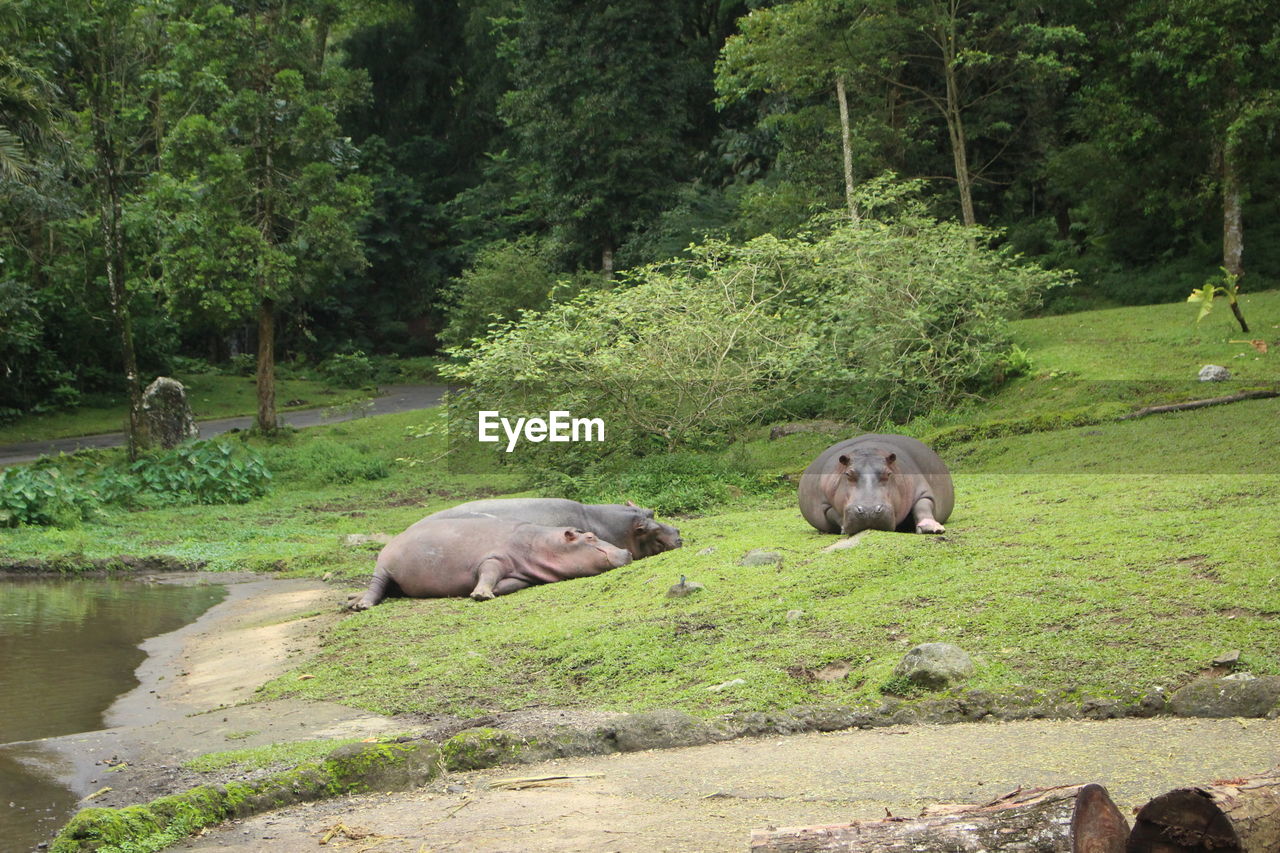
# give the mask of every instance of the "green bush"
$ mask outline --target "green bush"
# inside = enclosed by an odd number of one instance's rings
[[[93,515],[99,504],[98,495],[68,476],[57,468],[38,463],[34,465],[12,467],[0,471],[0,526],[11,527],[21,524],[66,527],[74,526]]]
[[[563,301],[587,289],[599,288],[604,282],[600,276],[592,274],[565,275],[557,271],[553,262],[554,248],[535,237],[525,236],[513,241],[499,241],[480,249],[471,267],[451,282],[447,297],[449,303],[448,322],[440,334],[440,342],[447,347],[459,347],[486,336],[492,326],[516,320],[522,312],[541,310],[556,301]]]
[[[681,452],[655,455],[632,461],[621,469],[598,472],[578,490],[574,497],[584,502],[619,503],[629,500],[663,514],[692,512],[702,510],[736,496],[768,494],[778,489],[781,483],[775,478],[763,476],[732,460],[704,453]]]
[[[915,186],[886,180],[866,184],[859,207],[868,214],[857,224],[843,216],[815,219],[809,232],[787,240],[768,235],[740,244],[711,240],[690,249],[688,257],[635,270],[610,291],[589,293],[514,322],[494,337],[455,352],[464,360],[441,373],[469,385],[472,403],[510,417],[561,410],[606,421],[612,451],[636,453],[719,446],[749,423],[790,411],[804,417],[831,416],[875,430],[932,409],[951,406],[996,377],[1003,354],[1011,351],[1006,325],[1061,279],[992,247],[996,232],[932,219],[915,197]],[[526,452],[520,463],[545,468],[565,447],[542,444]]]
[[[361,349],[350,353],[336,353],[320,364],[319,371],[327,380],[341,387],[348,388],[362,388],[376,383],[377,369],[373,361]]]
[[[365,449],[355,447],[326,438],[320,438],[292,447],[273,448],[269,451],[272,469],[285,481],[296,481],[317,484],[346,484],[362,480],[378,480],[389,476],[390,470],[386,460],[368,453]]]
[[[206,440],[180,446],[171,450],[148,453],[131,463],[104,471],[99,478],[97,491],[106,502],[132,506],[187,504],[245,503],[266,493],[272,476],[261,454],[249,447],[216,440]]]

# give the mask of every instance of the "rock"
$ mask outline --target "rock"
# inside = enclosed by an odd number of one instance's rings
[[[726,689],[737,686],[746,684],[747,682],[741,678],[736,678],[726,682],[706,688],[708,692],[720,692]]]
[[[714,730],[706,724],[682,712],[666,709],[628,715],[607,725],[605,729],[615,742],[618,750],[622,752],[701,745],[716,739]]]
[[[1227,681],[1247,681],[1256,679],[1258,677],[1248,671],[1243,671],[1224,676],[1222,680]]]
[[[709,546],[704,548],[697,552],[698,555],[709,555],[715,553],[717,549],[715,546]]]
[[[1236,649],[1224,653],[1214,658],[1210,663],[1214,666],[1233,666],[1239,661],[1241,654],[1240,650]]]
[[[373,544],[384,545],[390,542],[393,537],[391,534],[348,534],[342,539],[343,544],[350,547],[354,547],[367,544]]]
[[[739,559],[738,564],[742,566],[755,566],[776,564],[780,565],[783,559],[782,555],[775,552],[762,549],[753,549],[745,554]]]
[[[419,741],[414,743],[353,743],[339,747],[329,754],[324,763],[325,767],[335,780],[339,790],[359,790],[382,791],[407,790],[421,785],[435,777],[440,771],[441,751],[430,741]]]
[[[1205,678],[1194,681],[1175,692],[1170,698],[1169,709],[1177,716],[1194,717],[1264,717],[1276,708],[1280,695],[1280,676],[1265,676],[1246,679],[1217,679]]]
[[[1200,381],[1224,381],[1231,379],[1231,374],[1229,370],[1222,366],[1209,364],[1202,367],[1198,375]]]
[[[956,646],[945,643],[924,643],[911,648],[895,668],[893,674],[907,679],[914,684],[931,689],[943,689],[967,678],[975,672],[975,668],[968,654]]]
[[[179,381],[166,377],[159,377],[143,391],[142,408],[151,445],[170,449],[188,440],[198,437],[199,432],[188,401],[185,387]]]
[[[706,588],[703,584],[696,582],[690,582],[682,575],[680,581],[669,588],[667,592],[667,597],[672,598],[686,597],[702,590]]]
[[[803,617],[805,611],[798,609],[787,610],[785,617],[788,622],[793,623]]]
[[[850,548],[860,545],[867,531],[863,530],[851,536],[839,540],[823,549],[824,552],[828,552]]]

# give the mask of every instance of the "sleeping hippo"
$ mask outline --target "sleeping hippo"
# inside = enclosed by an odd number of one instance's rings
[[[566,526],[591,531],[605,541],[629,551],[635,560],[681,547],[682,542],[678,529],[655,520],[653,510],[637,507],[634,503],[620,504],[583,504],[573,500],[554,498],[513,498],[472,501],[435,513],[427,518],[453,518],[490,517],[516,520],[551,526]]]
[[[915,438],[890,434],[867,434],[835,444],[823,451],[802,473],[798,495],[801,512],[809,523],[819,531],[851,535],[865,529],[926,533],[943,533],[943,526],[954,506],[954,491],[948,469],[935,452]]]
[[[364,594],[348,606],[354,610],[364,610],[376,605],[390,592],[397,590],[410,598],[468,596],[477,601],[488,600],[534,585],[595,575],[631,563],[631,553],[599,539],[594,533],[566,527],[553,527],[490,517],[442,519],[428,517],[414,524],[390,541],[378,555],[374,576]]]

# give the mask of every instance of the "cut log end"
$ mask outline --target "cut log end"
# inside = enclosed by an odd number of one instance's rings
[[[1071,853],[1125,853],[1130,831],[1127,821],[1110,797],[1106,789],[1100,785],[1089,784],[1082,787],[1077,795],[1071,825]]]
[[[1128,853],[1244,853],[1244,848],[1231,822],[1205,790],[1196,788],[1174,790],[1148,802],[1138,813],[1128,846]]]

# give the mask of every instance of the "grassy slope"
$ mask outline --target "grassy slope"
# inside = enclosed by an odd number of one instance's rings
[[[713,514],[679,521],[687,547],[594,579],[549,585],[483,604],[462,600],[398,600],[335,621],[321,654],[301,668],[314,679],[287,675],[268,685],[263,694],[325,697],[381,711],[474,711],[548,704],[634,709],[662,706],[704,712],[874,701],[904,649],[917,642],[948,639],[968,649],[979,665],[971,685],[1002,691],[1021,685],[1094,694],[1177,686],[1228,648],[1241,648],[1245,666],[1256,673],[1280,673],[1280,537],[1273,522],[1280,507],[1280,400],[1262,400],[1205,410],[957,445],[945,453],[954,470],[959,502],[944,538],[869,533],[855,549],[825,552],[836,537],[819,535],[801,520],[791,492],[720,508]],[[435,457],[442,438],[406,439],[403,431],[425,417],[421,414],[371,419],[309,432],[291,448],[268,448],[287,467],[274,496],[248,505],[119,515],[72,532],[23,530],[0,536],[0,556],[165,552],[211,560],[214,568],[283,566],[306,573],[368,574],[374,550],[339,545],[343,533],[399,530],[428,511],[512,482],[449,470],[437,462],[410,468],[396,464],[386,479],[320,487],[305,472],[326,470],[326,448],[354,444],[368,458]],[[1236,344],[1222,308],[1197,331],[1188,323],[1191,307],[1180,305],[1106,311],[1021,322],[1016,332],[1038,373],[955,419],[1010,417],[1029,410],[1090,404],[1107,395],[1128,406],[1144,398],[1206,393],[1176,379],[1214,360],[1253,380],[1276,379],[1276,348],[1263,358]],[[759,438],[746,448],[766,468],[795,474],[832,439],[798,434],[773,443]],[[1253,295],[1244,308],[1259,337],[1274,340],[1280,292]],[[782,567],[738,567],[736,558],[751,548],[771,548],[785,555]],[[852,664],[848,679],[834,682],[809,681],[804,672],[838,660]],[[667,599],[664,591],[683,574],[708,588],[690,599]],[[1143,379],[1138,390],[1080,380]],[[737,678],[747,683],[716,693],[706,688]]]

